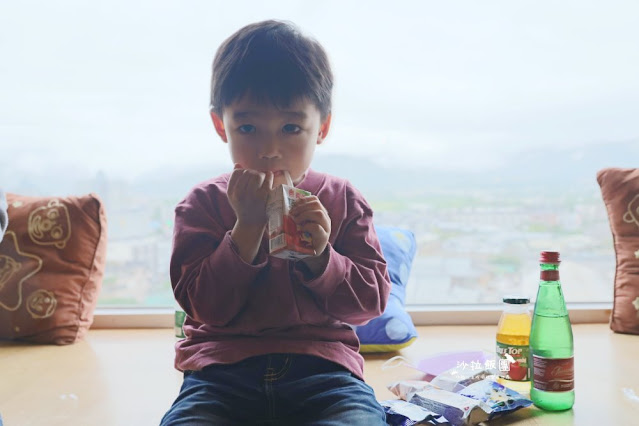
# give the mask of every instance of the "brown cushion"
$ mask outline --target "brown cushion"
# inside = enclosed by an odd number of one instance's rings
[[[639,169],[606,168],[598,172],[597,177],[607,211],[614,242],[614,246],[616,257],[616,269],[614,287],[614,303],[610,326],[615,332],[639,334]]]
[[[106,254],[106,216],[101,200],[94,194],[76,197],[29,197],[12,194],[7,194],[9,226],[0,246],[0,338],[24,340],[41,343],[70,344],[83,337],[93,320],[93,315],[102,281]]]

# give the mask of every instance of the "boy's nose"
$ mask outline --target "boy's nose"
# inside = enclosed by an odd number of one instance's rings
[[[263,140],[261,144],[261,148],[260,155],[263,159],[275,159],[281,157],[280,151],[280,147],[277,138],[268,138]]]

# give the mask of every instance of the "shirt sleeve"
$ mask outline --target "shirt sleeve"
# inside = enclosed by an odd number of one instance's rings
[[[198,188],[176,207],[173,244],[170,266],[171,281],[176,300],[188,315],[198,322],[220,327],[226,325],[233,320],[246,304],[254,284],[267,263],[267,257],[263,250],[258,251],[254,264],[248,264],[241,258],[235,245],[231,238],[228,223],[225,226],[221,203],[227,203],[225,193],[217,189],[216,193],[210,194],[208,189]]]
[[[328,315],[340,321],[353,325],[361,325],[382,314],[386,306],[391,287],[386,262],[382,254],[380,244],[373,226],[372,211],[362,196],[354,195],[346,202],[350,205],[346,222],[342,224],[343,230],[333,244],[328,244],[329,260],[325,269],[319,276],[310,279],[300,261],[296,264],[293,272],[297,280],[311,290],[317,302]]]

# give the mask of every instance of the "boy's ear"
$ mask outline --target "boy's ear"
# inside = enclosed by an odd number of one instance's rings
[[[326,119],[321,123],[318,135],[317,142],[318,145],[322,143],[327,136],[330,129],[332,115],[329,113]]]
[[[223,121],[217,114],[211,111],[210,113],[216,132],[225,143],[227,142],[227,137]]]

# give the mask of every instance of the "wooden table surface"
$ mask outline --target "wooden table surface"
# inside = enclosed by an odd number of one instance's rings
[[[5,426],[55,425],[98,425],[103,426],[156,425],[177,395],[181,381],[181,374],[173,369],[173,329],[115,330],[91,330],[84,341],[68,346],[39,346],[0,342],[0,412]],[[624,397],[622,388],[631,388],[639,396],[639,336],[613,334],[606,324],[580,324],[573,326],[575,338],[576,400],[573,410],[557,413],[544,412],[534,407],[523,409],[509,416],[491,421],[488,425],[639,425],[639,405]],[[402,355],[413,363],[426,356],[445,351],[493,349],[495,326],[418,326],[419,337],[413,345],[399,352],[366,356],[366,380],[375,389],[378,400],[396,399],[385,387],[391,382],[404,379],[419,379],[423,376],[416,370],[403,366],[382,371],[383,362],[395,355]]]

